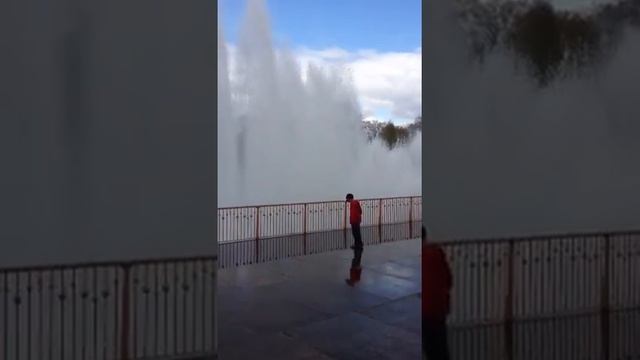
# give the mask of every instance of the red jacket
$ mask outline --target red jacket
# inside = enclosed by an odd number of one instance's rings
[[[452,286],[452,275],[444,252],[441,247],[434,245],[426,245],[422,247],[422,316],[434,319],[445,319],[450,310],[450,290]]]
[[[359,224],[361,223],[362,215],[362,209],[358,200],[352,200],[350,204],[350,224]]]

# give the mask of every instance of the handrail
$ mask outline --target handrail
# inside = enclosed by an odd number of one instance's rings
[[[142,258],[119,261],[106,261],[84,262],[57,264],[43,265],[37,265],[33,266],[25,265],[9,267],[1,267],[0,272],[16,272],[60,270],[70,270],[85,267],[99,268],[100,267],[128,267],[140,265],[161,264],[165,263],[184,262],[211,261],[216,261],[219,257],[216,255],[203,255],[199,256],[173,257],[149,258]]]
[[[526,242],[547,241],[551,239],[576,238],[587,238],[598,237],[607,235],[616,237],[621,236],[629,236],[640,235],[640,230],[623,230],[621,231],[603,231],[581,232],[551,233],[535,235],[521,236],[505,236],[493,238],[466,238],[447,240],[439,240],[437,239],[429,242],[431,243],[444,246],[449,245],[476,244],[482,244],[503,243],[511,241],[518,242]]]
[[[218,221],[217,232],[217,239],[219,243],[252,239],[257,242],[261,239],[336,230],[347,230],[347,213],[350,206],[343,200],[332,201],[247,206],[219,208],[217,212]],[[377,225],[420,221],[422,217],[422,196],[408,196],[406,197],[397,197],[370,199],[359,199],[363,209],[362,226]],[[255,254],[259,257],[259,249]],[[260,244],[256,243],[256,250]]]
[[[268,204],[256,205],[231,206],[223,207],[218,207],[218,210],[241,209],[247,209],[261,207],[285,206],[308,205],[312,205],[334,203],[343,203],[346,201],[344,200],[338,200],[316,201],[307,202],[285,203]],[[416,198],[423,197],[420,195],[412,195],[408,196],[402,196],[379,198],[370,198],[356,199],[359,201],[372,201],[381,199],[386,200],[405,199],[412,198]]]

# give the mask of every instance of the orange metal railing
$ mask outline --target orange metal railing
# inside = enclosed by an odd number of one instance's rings
[[[218,243],[252,239],[259,239],[347,229],[349,227],[348,218],[349,205],[344,201],[328,201],[320,202],[218,208]],[[417,196],[401,197],[359,200],[363,211],[362,227],[420,221],[422,217],[422,197]]]

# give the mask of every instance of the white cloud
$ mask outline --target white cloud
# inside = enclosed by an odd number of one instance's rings
[[[396,123],[405,123],[412,120],[417,116],[421,115],[421,50],[420,46],[411,52],[381,52],[369,49],[350,51],[336,47],[322,49],[299,48],[293,52],[300,65],[302,79],[306,78],[305,70],[309,64],[324,67],[335,66],[340,67],[350,72],[357,92],[363,115],[367,118],[376,118],[382,121],[392,120]],[[233,69],[236,49],[232,44],[228,44],[229,66]]]
[[[386,110],[396,122],[405,122],[421,114],[421,48],[417,48],[412,52],[381,52],[367,49],[351,52],[338,48],[333,48],[318,50],[303,48],[295,52],[304,69],[309,62],[322,66],[342,66],[351,72],[364,115],[369,117]]]

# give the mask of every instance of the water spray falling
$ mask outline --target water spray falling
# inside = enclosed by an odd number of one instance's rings
[[[600,231],[639,228],[636,214],[640,209],[640,197],[635,184],[640,184],[640,169],[634,159],[640,151],[637,140],[640,135],[640,108],[636,102],[640,87],[640,75],[636,70],[640,60],[640,32],[633,28],[625,28],[614,51],[605,52],[606,60],[580,73],[556,77],[542,85],[524,69],[517,66],[516,55],[499,45],[479,63],[469,56],[469,42],[453,1],[427,1],[425,66],[425,117],[426,171],[425,218],[437,238],[487,237],[580,231]]]
[[[345,192],[352,192],[361,197],[376,197],[418,195],[421,189],[421,136],[417,136],[406,146],[389,151],[379,142],[368,143],[361,126],[361,113],[352,82],[347,71],[339,69],[326,69],[311,65],[305,71],[305,80],[293,54],[284,49],[275,49],[272,43],[270,25],[265,2],[261,0],[249,0],[236,47],[228,49],[220,30],[218,40],[218,74],[219,206],[343,199]]]

